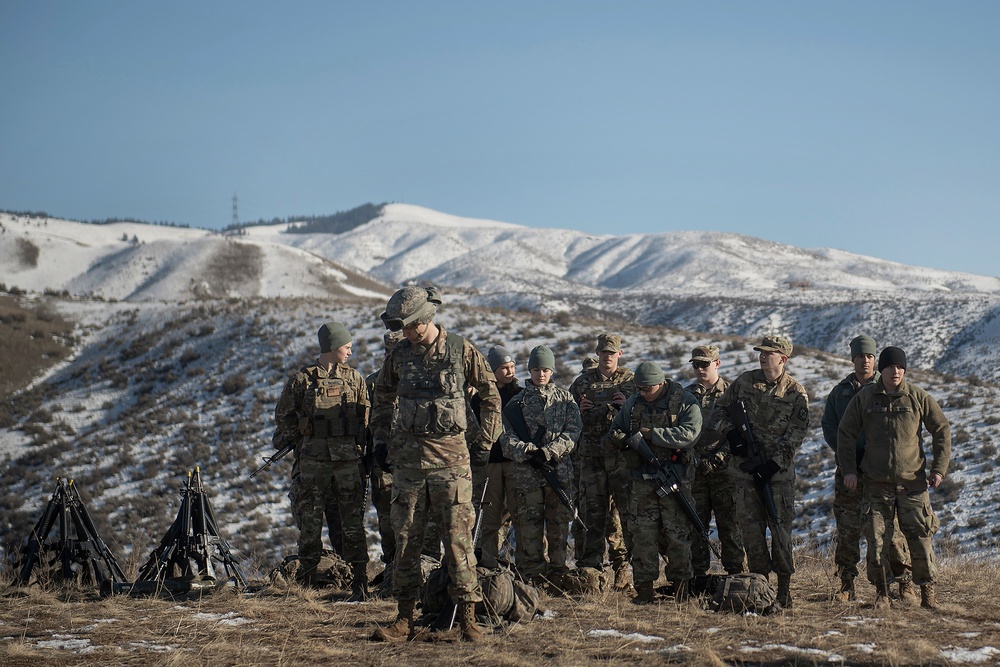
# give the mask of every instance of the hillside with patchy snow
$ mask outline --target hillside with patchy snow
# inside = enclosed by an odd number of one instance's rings
[[[396,285],[408,282],[433,283],[466,293],[465,303],[551,314],[562,312],[615,317],[687,330],[754,337],[763,333],[783,333],[799,344],[841,354],[851,337],[865,331],[883,344],[904,346],[915,366],[1000,382],[1000,333],[1000,278],[909,266],[832,249],[807,250],[744,235],[709,232],[670,232],[646,235],[591,235],[571,230],[531,228],[497,221],[462,218],[403,203],[384,206],[380,216],[343,234],[290,234],[287,225],[249,227],[244,236],[226,237],[206,231],[132,224],[94,225],[0,214],[0,283],[16,288],[131,301],[263,297],[317,297],[346,294],[386,297]]]

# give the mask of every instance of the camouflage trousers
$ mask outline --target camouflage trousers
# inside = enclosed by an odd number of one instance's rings
[[[907,543],[911,557],[913,582],[918,585],[933,584],[937,576],[937,568],[932,547],[932,537],[941,525],[931,506],[928,490],[912,491],[890,484],[877,483],[867,480],[865,484],[865,500],[864,531],[868,543],[866,569],[869,580],[878,587],[893,582],[893,573],[889,560],[889,555],[897,524]]]
[[[657,492],[658,487],[655,483],[639,479],[633,481],[629,514],[633,542],[632,557],[633,576],[636,583],[655,581],[659,575],[659,557],[661,552],[667,562],[665,575],[669,581],[690,580],[693,576],[691,557],[691,524],[672,493],[661,497]],[[687,482],[682,487],[689,487]]]
[[[344,560],[353,565],[367,565],[368,557],[364,518],[365,509],[362,505],[365,482],[360,461],[319,461],[303,458],[299,463],[299,487],[296,495],[295,510],[300,518],[298,548],[302,571],[307,574],[314,570],[322,555],[322,533],[325,511],[331,498],[336,498],[340,519]],[[331,541],[336,541],[335,536],[331,535]]]
[[[707,528],[714,512],[721,548],[722,566],[729,575],[744,572],[745,558],[741,530],[737,517],[735,499],[735,484],[725,469],[706,474],[697,472],[691,488],[691,494],[696,512]],[[709,545],[694,531],[692,537],[692,566],[696,576],[708,573],[711,567],[711,553]]]
[[[478,562],[482,567],[491,568],[498,567],[497,559],[500,548],[507,534],[515,504],[514,489],[514,461],[486,463],[485,471],[488,481],[485,498],[482,509],[482,526],[479,546],[481,555]]]
[[[517,539],[516,564],[521,575],[527,579],[544,574],[563,574],[567,569],[567,547],[571,514],[561,503],[556,493],[549,486],[528,488],[518,488],[514,490],[515,528]]]
[[[861,559],[861,549],[860,545],[863,529],[865,499],[863,478],[859,478],[857,488],[848,490],[844,485],[842,473],[838,467],[835,476],[834,516],[836,521],[836,537],[835,560],[839,577],[855,578],[859,575],[858,564]],[[889,546],[888,562],[894,581],[908,581],[912,578],[910,553],[905,539],[899,527],[898,518],[894,518],[891,542]]]
[[[343,558],[343,536],[338,499],[335,494],[331,494],[327,497],[324,512],[328,529],[328,535],[332,551]],[[298,458],[293,463],[291,482],[288,497],[290,501],[291,511],[297,529],[301,530],[302,523],[299,500],[301,493],[301,475]]]
[[[376,510],[378,521],[378,528],[381,540],[382,562],[387,564],[393,560],[396,548],[395,536],[391,522],[390,514],[392,487],[392,473],[383,470],[376,461],[373,465],[371,476],[372,492],[372,502]]]
[[[606,552],[615,571],[629,560],[632,541],[627,520],[623,525],[620,513],[628,511],[631,481],[621,455],[602,457],[579,457],[573,461],[577,485],[576,505],[581,518],[589,530],[585,532],[579,524],[573,524],[576,566],[603,569]]]
[[[472,532],[475,514],[472,502],[472,484],[471,473],[468,467],[427,469],[396,468],[394,472],[391,515],[397,543],[396,564],[393,585],[395,597],[400,601],[418,600],[421,595],[422,578],[420,569],[421,557],[428,525],[431,518],[440,526],[445,545],[444,559],[450,579],[449,594],[455,602],[479,602],[482,598],[476,570],[476,562],[472,541]]]
[[[749,571],[767,576],[772,570],[780,575],[794,573],[791,530],[794,519],[794,480],[772,481],[771,484],[779,526],[774,526],[766,511],[765,506],[752,479],[738,479],[736,486],[736,499],[743,542],[747,557]],[[767,533],[770,529],[771,543],[769,548]]]

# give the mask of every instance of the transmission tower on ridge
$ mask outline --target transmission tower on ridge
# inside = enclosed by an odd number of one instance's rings
[[[238,207],[237,194],[234,192],[232,203],[232,222],[231,227],[235,230],[239,229]]]

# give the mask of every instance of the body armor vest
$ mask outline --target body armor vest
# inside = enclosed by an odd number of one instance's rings
[[[403,341],[396,346],[403,353],[396,355],[394,369],[399,379],[397,391],[397,406],[394,427],[413,435],[424,436],[445,436],[463,433],[467,427],[466,410],[464,360],[464,339],[457,335],[447,332],[443,355],[426,355],[407,341]]]
[[[316,377],[313,384],[311,416],[312,437],[318,438],[352,436],[357,434],[358,419],[357,408],[360,397],[355,395],[354,389],[340,377]]]
[[[667,410],[657,409],[648,409],[652,406],[643,405],[641,409],[637,409],[640,399],[636,399],[632,406],[632,412],[630,416],[630,433],[635,433],[642,427],[655,428],[664,428],[677,426],[679,414],[683,405],[681,400],[683,389],[680,384],[670,381],[667,385]],[[690,457],[687,451],[668,448],[663,447],[654,443],[650,443],[650,448],[662,464],[689,465]],[[625,450],[626,465],[629,469],[652,474],[656,471],[652,465],[646,463],[631,449]]]

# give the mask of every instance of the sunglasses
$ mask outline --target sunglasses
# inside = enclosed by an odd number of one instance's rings
[[[692,361],[692,366],[697,369],[703,369],[708,368],[711,364],[711,362],[703,361]]]

